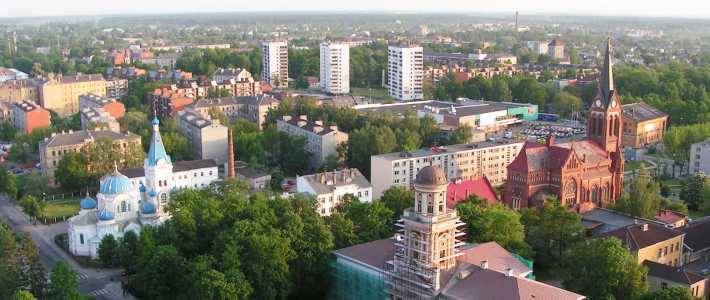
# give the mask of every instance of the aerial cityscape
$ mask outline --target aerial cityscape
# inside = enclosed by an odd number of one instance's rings
[[[6,3],[0,15],[0,300],[161,299],[255,299],[626,300],[710,300],[710,115],[710,5],[687,0],[582,4],[548,0],[535,2],[417,1],[373,2],[276,1],[267,8],[256,2],[219,0],[146,3],[128,0],[112,10],[99,2],[72,0],[59,3]]]

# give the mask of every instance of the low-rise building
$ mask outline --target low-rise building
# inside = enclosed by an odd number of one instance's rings
[[[682,213],[670,210],[664,209],[660,209],[654,218],[655,220],[660,222],[671,228],[682,228],[687,224],[688,220],[688,216]]]
[[[233,79],[238,82],[253,80],[252,74],[245,69],[239,68],[218,68],[212,75],[212,80],[216,82],[224,82]]]
[[[277,120],[277,129],[290,135],[301,136],[305,138],[305,150],[311,154],[308,165],[311,170],[316,170],[323,164],[328,156],[338,156],[337,147],[342,143],[347,143],[348,139],[348,134],[338,130],[337,125],[325,126],[322,121],[309,121],[305,115],[295,117],[285,116],[280,120]]]
[[[93,94],[88,94],[80,96],[79,105],[80,109],[87,108],[100,108],[107,112],[112,118],[117,119],[121,119],[125,114],[125,107],[123,103],[118,101],[114,98],[109,97],[105,97]]]
[[[683,269],[685,268],[665,265],[651,261],[647,261],[642,264],[647,268],[648,268],[647,279],[651,291],[653,291],[675,287],[680,287],[688,290],[693,297],[700,299],[705,299],[707,295],[707,290],[708,278]]]
[[[41,106],[46,109],[55,111],[61,116],[65,116],[79,111],[79,96],[91,93],[100,96],[106,96],[107,88],[107,83],[101,74],[86,74],[88,75],[78,74],[80,75],[64,76],[60,75],[54,76],[49,76],[48,80],[42,84],[39,90],[39,97]]]
[[[140,61],[144,64],[148,65],[153,64],[157,65],[162,68],[167,68],[171,69],[175,68],[176,62],[181,57],[180,53],[160,53],[151,57],[141,58]]]
[[[271,180],[271,175],[268,173],[262,170],[248,166],[245,162],[237,162],[236,177],[239,180],[246,181],[248,185],[250,191],[261,191],[269,188]]]
[[[116,132],[120,132],[120,123],[101,107],[85,107],[80,110],[79,115],[80,113],[81,128],[91,130],[97,129],[104,130],[108,130]]]
[[[707,175],[710,175],[710,139],[704,141],[696,143],[691,145],[690,150],[690,159],[689,170],[691,174],[699,173],[701,172]]]
[[[441,166],[449,179],[453,182],[459,180],[468,180],[485,175],[492,185],[497,186],[503,184],[507,177],[506,167],[513,161],[523,147],[523,141],[493,142],[486,141],[467,144],[450,145],[445,147],[425,148],[408,152],[398,152],[371,156],[371,178],[376,199],[380,197],[386,190],[393,186],[400,186],[413,187],[415,176],[420,169],[430,165]]]
[[[8,122],[12,125],[12,106],[13,106],[11,102],[8,102],[0,101],[0,122]]]
[[[148,95],[151,110],[153,111],[159,116],[167,117],[172,116],[194,102],[194,98],[189,94],[185,94],[181,91],[169,89],[159,89]]]
[[[12,122],[13,126],[22,132],[28,134],[32,133],[32,131],[38,128],[45,128],[51,126],[51,117],[49,112],[33,102],[29,101],[24,101],[20,102],[14,102],[12,105]]]
[[[663,225],[651,222],[644,222],[644,223],[628,225],[617,229],[606,232],[597,237],[614,237],[619,239],[629,250],[633,256],[637,258],[639,264],[649,261],[670,266],[677,267],[683,264],[684,237],[685,233],[676,229],[668,228]]]
[[[0,83],[0,101],[4,101],[17,102],[27,100],[35,102],[39,102],[38,93],[38,87],[40,84],[38,80],[26,79],[24,80],[10,80]]]
[[[264,95],[256,96],[229,97],[210,99],[200,99],[186,109],[197,111],[205,117],[209,117],[210,110],[216,110],[222,113],[226,116],[233,122],[237,120],[245,120],[256,123],[261,129],[265,121],[268,110],[278,108],[280,102],[276,99],[272,97]]]
[[[224,164],[227,160],[227,151],[228,127],[220,124],[218,120],[213,120],[208,118],[204,118],[202,115],[187,111],[182,111],[178,113],[179,127],[181,133],[186,137],[191,148],[193,157],[200,159],[213,159],[219,165]]]
[[[82,130],[80,131],[70,131],[66,133],[52,134],[51,137],[47,138],[39,144],[40,168],[43,176],[49,177],[50,186],[56,186],[58,183],[54,174],[59,162],[66,154],[79,151],[86,145],[102,138],[109,139],[123,152],[130,147],[138,147],[142,152],[141,143],[141,136],[130,133],[121,133],[108,130],[98,130],[94,131],[88,130]]]
[[[623,105],[623,135],[622,144],[629,147],[638,148],[662,141],[668,122],[668,115],[665,113],[643,102],[629,104]]]
[[[28,74],[25,73],[13,68],[10,68],[0,67],[0,83],[4,83],[5,81],[14,80],[25,80],[29,78]]]
[[[351,168],[329,172],[325,172],[301,176],[297,176],[297,192],[302,193],[306,193],[315,196],[317,205],[317,212],[323,216],[328,216],[335,212],[335,208],[342,203],[343,199],[346,195],[351,195],[358,198],[362,202],[372,202],[372,186],[368,180],[355,168]]]

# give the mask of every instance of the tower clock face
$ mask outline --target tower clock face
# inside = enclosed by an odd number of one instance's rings
[[[615,108],[617,104],[616,101],[612,101],[611,105],[614,109]]]
[[[601,102],[599,99],[595,101],[597,102],[595,103],[597,107],[601,107]]]

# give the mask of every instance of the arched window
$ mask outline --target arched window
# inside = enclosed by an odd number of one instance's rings
[[[162,193],[160,196],[160,200],[161,206],[166,205],[167,205],[167,195],[166,193]]]
[[[613,121],[613,117],[611,118],[609,118],[608,131],[608,135],[614,135],[613,130],[614,126]]]
[[[620,123],[618,115],[616,118],[615,116],[615,127],[614,125],[615,129],[614,129],[615,131],[615,135],[617,135],[618,136],[620,132]]]
[[[598,203],[599,191],[597,186],[595,184],[592,188],[591,197],[591,201],[595,203]]]
[[[121,204],[121,210],[119,211],[123,212],[126,212],[127,210],[127,206],[125,201],[122,201]]]

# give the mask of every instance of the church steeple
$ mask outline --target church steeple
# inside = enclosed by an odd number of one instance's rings
[[[602,98],[603,104],[608,107],[610,104],[610,99],[612,98],[612,94],[615,90],[615,87],[613,75],[613,50],[611,42],[611,38],[608,38],[606,46],[605,56],[601,72],[600,81],[600,95]]]
[[[622,112],[621,103],[615,88],[613,73],[613,51],[610,37],[606,44],[606,50],[603,65],[600,70],[598,95],[595,98],[589,111],[588,126],[588,137],[593,140],[601,147],[609,153],[617,151],[620,146],[622,135]]]
[[[162,140],[159,130],[159,119],[155,115],[152,121],[153,132],[150,145],[148,154],[146,159],[147,165],[152,166],[156,166],[161,159],[166,163],[170,164],[171,162],[170,158],[165,149]]]

